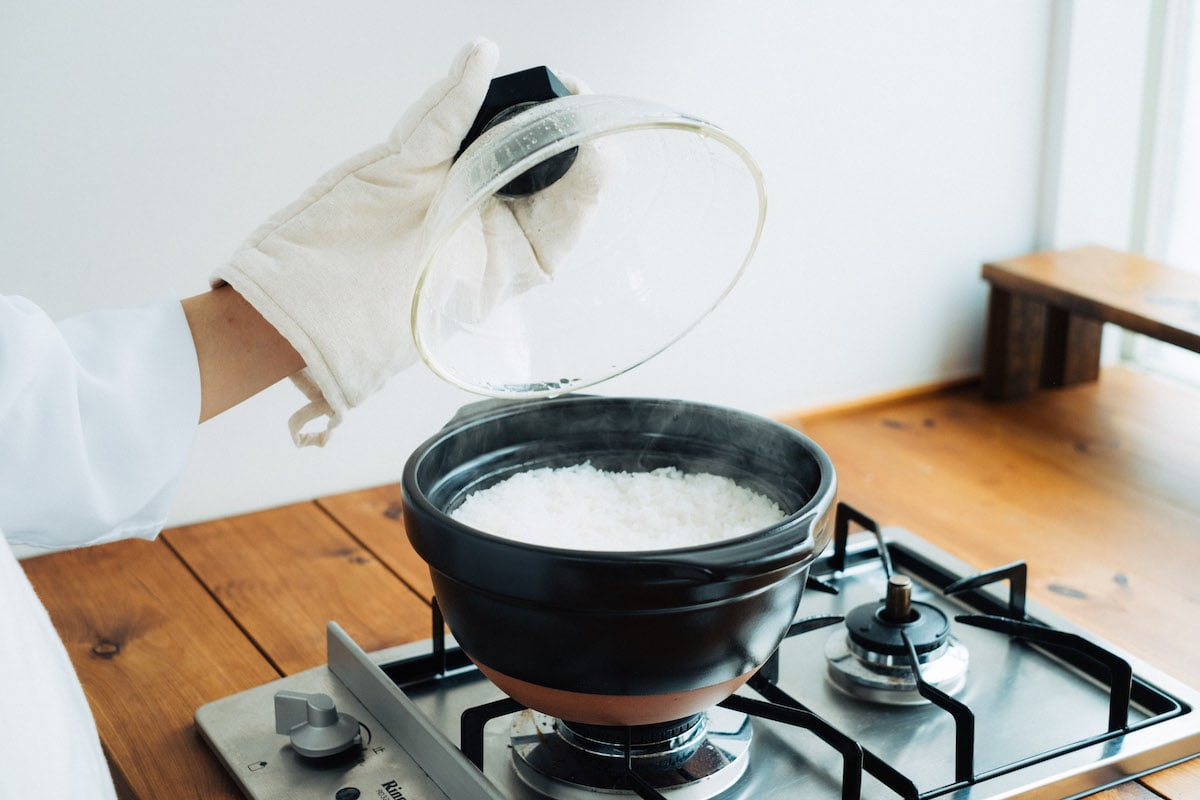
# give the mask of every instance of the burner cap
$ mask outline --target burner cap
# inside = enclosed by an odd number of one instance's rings
[[[845,622],[849,636],[854,643],[869,651],[889,655],[903,655],[907,652],[901,635],[907,635],[918,654],[930,652],[943,645],[949,636],[950,628],[948,617],[936,607],[915,600],[911,605],[911,617],[905,621],[890,621],[887,617],[885,604],[860,606],[848,612]]]
[[[921,704],[929,702],[921,696],[904,638],[913,645],[923,681],[948,693],[954,693],[964,686],[969,659],[966,648],[951,636],[949,619],[940,609],[930,604],[911,600],[912,582],[907,576],[893,575],[888,579],[887,594],[883,602],[858,606],[847,613],[844,628],[828,640],[826,650],[829,677],[835,685],[856,697],[886,704]]]

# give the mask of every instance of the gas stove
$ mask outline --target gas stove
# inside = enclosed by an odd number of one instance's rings
[[[203,706],[195,714],[198,729],[249,799],[522,800],[537,798],[592,800],[604,796],[700,800],[949,798],[953,800],[1079,797],[1200,754],[1200,693],[1025,599],[1026,567],[1021,561],[978,573],[906,530],[881,527],[853,508],[840,504],[832,550],[814,562],[797,619],[779,649],[746,686],[710,711],[661,725],[612,728],[556,720],[522,707],[495,688],[445,634],[435,602],[431,640],[365,653],[334,622],[328,626],[328,664]],[[538,643],[552,659],[554,643]]]

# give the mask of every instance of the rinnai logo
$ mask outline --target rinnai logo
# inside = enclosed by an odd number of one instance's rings
[[[391,780],[382,785],[379,794],[380,798],[390,798],[390,800],[407,800],[400,787],[397,781]]]

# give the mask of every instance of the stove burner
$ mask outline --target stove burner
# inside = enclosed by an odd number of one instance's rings
[[[1200,750],[1200,693],[1025,599],[1026,567],[1020,562],[967,576],[966,567],[906,531],[893,531],[886,542],[871,520],[855,513],[876,537],[837,534],[834,553],[814,563],[815,576],[833,592],[808,595],[809,615],[793,623],[783,644],[746,686],[698,720],[690,718],[668,729],[609,731],[539,716],[498,693],[457,646],[446,647],[445,623],[433,603],[433,638],[368,655],[333,622],[327,629],[328,664],[209,703],[196,711],[197,728],[246,796],[258,800],[324,800],[374,784],[414,798],[477,798],[597,800],[605,794],[685,800],[729,798],[829,800],[855,798],[939,798],[966,794],[988,800],[1031,794],[1076,797],[1155,767],[1188,759]],[[848,677],[813,680],[819,673],[838,670],[810,638],[864,604],[873,624],[900,626],[923,675],[918,688],[936,705],[882,708],[846,696],[840,685],[862,686]],[[328,695],[342,713],[361,721],[371,746],[353,748],[360,759],[334,765],[306,761],[281,739],[269,712],[279,690]],[[851,639],[846,628],[835,643],[882,689],[863,689],[892,701],[907,693],[882,680],[880,662],[913,682],[907,655],[873,653]],[[972,688],[957,699],[929,684],[936,680],[952,690],[967,670],[954,635],[916,636],[917,622],[931,617],[924,604],[911,601],[919,590],[921,599],[940,608],[971,646]],[[656,790],[648,781],[703,773],[695,766],[703,759],[729,765],[704,778]],[[566,779],[537,769],[564,754]],[[912,581],[896,581],[881,605],[878,585],[900,571]],[[988,586],[1006,580],[1011,584],[1007,602]],[[600,773],[600,789],[579,778],[588,769]],[[751,725],[755,764],[749,769]]]
[[[948,694],[956,693],[965,683],[969,658],[966,648],[950,635],[949,620],[943,612],[932,605],[911,599],[912,584],[908,576],[894,575],[888,581],[886,598],[882,603],[859,606],[846,615],[845,628],[832,636],[825,647],[829,676],[837,687],[858,698],[894,705],[914,705],[930,702],[919,694],[905,639],[912,644],[917,656],[923,680]]]
[[[581,750],[618,763],[622,771],[627,751],[640,771],[657,772],[678,767],[692,757],[702,742],[707,728],[707,718],[702,712],[685,718],[660,724],[625,727],[558,721],[558,733],[565,741]]]
[[[566,722],[528,709],[515,715],[512,724],[512,753],[518,775],[533,789],[557,800],[593,800],[599,794],[635,794],[627,778],[630,768],[643,781],[671,800],[706,800],[717,796],[738,781],[748,764],[751,727],[747,716],[718,707],[707,712],[659,725],[614,727]]]

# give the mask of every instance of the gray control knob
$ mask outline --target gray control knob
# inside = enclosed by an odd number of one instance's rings
[[[280,691],[275,694],[276,733],[289,736],[293,748],[299,755],[310,758],[320,758],[336,755],[360,744],[359,722],[350,715],[338,712],[333,701],[328,695],[321,693],[308,694],[290,691]]]

